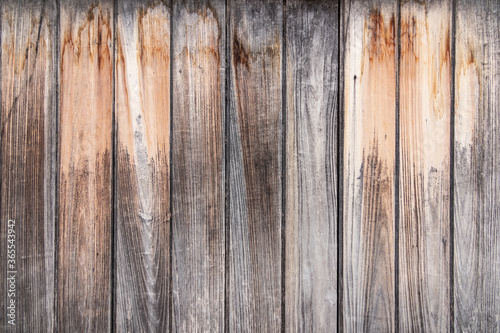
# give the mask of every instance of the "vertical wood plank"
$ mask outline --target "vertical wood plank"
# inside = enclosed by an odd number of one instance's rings
[[[1,11],[1,143],[1,254],[0,263],[2,271],[0,293],[2,298],[0,331],[30,331],[52,331],[54,327],[54,267],[55,175],[56,161],[55,156],[56,140],[56,48],[56,34],[54,28],[56,21],[56,1],[3,1]],[[14,311],[7,309],[13,299]],[[10,224],[14,233],[8,233]],[[11,312],[16,317],[8,316]]]
[[[286,247],[286,283],[285,288],[286,332],[335,332],[337,328],[337,176],[338,58],[338,3],[334,1],[324,1],[310,2],[302,0],[287,1],[286,33],[287,79],[287,137],[286,152],[287,156]]]
[[[112,87],[113,75],[112,66],[113,30],[112,26],[113,8],[111,1],[90,1],[83,0],[76,2],[61,2],[60,83],[60,148],[59,225],[58,320],[59,331],[109,331],[111,320],[110,302],[111,238],[112,225],[111,216],[112,208],[111,191],[112,121]]]
[[[401,167],[400,190],[400,250],[399,263],[400,270],[399,291],[400,330],[404,332],[413,331],[442,332],[449,331],[450,308],[449,304],[449,259],[450,149],[450,100],[451,78],[450,35],[451,29],[451,4],[446,0],[437,1],[410,1],[402,5],[401,12],[400,108],[400,163]]]
[[[218,332],[224,330],[224,244],[224,145],[225,69],[225,1],[174,1],[173,44],[173,122],[172,168],[173,176],[172,190],[173,256],[172,262],[173,286],[173,330],[185,332]]]
[[[170,2],[162,2],[126,0],[118,2],[116,48],[116,78],[117,156],[117,227],[117,243],[116,328],[118,332],[131,331],[161,332],[167,329],[169,324],[170,246],[170,178],[169,174],[170,128]]]
[[[454,145],[455,159],[454,234],[455,330],[459,332],[473,332],[482,331],[495,332],[500,330],[500,203],[498,199],[500,190],[500,39],[500,2],[492,0],[475,1],[467,0],[459,0],[457,4],[456,40],[455,95],[455,140]]]
[[[391,332],[395,330],[394,214],[395,128],[397,43],[396,32],[397,1],[382,0],[368,3],[361,1],[349,1],[345,3],[344,13],[345,17],[344,94],[345,125],[344,166],[344,216],[343,227],[344,271],[343,292],[344,329],[348,332],[363,331],[376,331]]]
[[[230,62],[231,68],[230,91],[230,261],[229,330],[237,332],[253,331],[264,332],[281,332],[281,263],[282,165],[282,10],[281,2],[253,0],[231,2],[230,35]]]

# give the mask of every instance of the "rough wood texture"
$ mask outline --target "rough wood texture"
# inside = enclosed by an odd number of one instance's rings
[[[0,0],[0,279],[0,331],[38,332],[179,331],[186,332],[333,332],[500,331],[500,102],[500,4],[494,0],[202,0]],[[9,220],[15,220],[16,327],[8,323],[9,282]]]
[[[0,236],[1,298],[0,332],[17,331],[21,332],[52,331],[54,327],[54,272],[55,170],[56,126],[55,71],[57,67],[55,60],[55,1],[3,1],[1,5],[1,96],[1,227]],[[15,326],[8,324],[7,309],[11,299],[15,300],[16,310]],[[9,285],[6,278],[15,275],[16,284],[14,297],[8,297]],[[15,220],[15,238],[8,237],[8,220]],[[8,255],[15,254],[15,263],[7,261]],[[18,271],[13,274],[6,271]]]
[[[256,1],[235,1],[231,3],[230,33],[230,64],[231,68],[230,97],[230,261],[229,331],[246,331],[281,332],[281,259],[282,245],[281,241],[282,187],[281,181],[282,163],[282,4],[278,2],[254,0]]]
[[[449,331],[450,324],[449,281],[449,261],[450,147],[450,104],[451,74],[450,40],[451,26],[451,5],[447,0],[419,2],[415,0],[403,4],[401,10],[400,110],[400,199],[400,251],[399,264],[400,270],[399,291],[400,331],[405,332],[413,331],[438,332]]]
[[[224,127],[225,73],[224,69],[225,57],[225,1],[192,1],[174,2],[173,47],[173,74],[174,78],[173,95],[173,147],[172,164],[173,180],[172,189],[173,257],[172,261],[173,289],[173,330],[185,332],[218,332],[224,330],[224,229]]]
[[[169,187],[170,117],[170,10],[169,3],[138,2],[134,0],[119,1],[118,9],[116,49],[116,81],[117,155],[117,186],[116,190],[117,212],[116,239],[117,243],[116,328],[118,332],[133,331],[162,332],[169,326],[170,244],[170,191]]]
[[[287,154],[286,249],[286,284],[285,288],[286,332],[335,332],[337,328],[337,148],[338,48],[338,3],[334,1],[319,1],[311,3],[303,0],[287,1],[286,33],[287,79],[287,139],[286,150]]]
[[[455,96],[455,192],[454,228],[455,330],[459,332],[498,332],[500,327],[500,203],[498,199],[500,190],[500,64],[500,2],[493,0],[485,1],[459,0],[457,4],[456,39]]]
[[[345,3],[344,12],[345,28],[344,83],[345,140],[344,151],[344,219],[343,223],[344,273],[344,290],[343,294],[344,328],[347,332],[362,331],[377,331],[390,332],[395,330],[394,258],[394,189],[395,145],[396,71],[396,25],[397,1],[379,1],[368,4],[362,1],[353,1]]]
[[[61,2],[60,43],[60,160],[59,215],[58,326],[59,331],[109,331],[111,322],[110,295],[112,208],[111,193],[112,119],[112,56],[113,52],[112,1],[92,2],[82,0],[78,2]]]

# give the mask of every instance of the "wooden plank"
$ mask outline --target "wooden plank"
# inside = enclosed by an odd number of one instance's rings
[[[368,3],[361,1],[346,2],[344,9],[344,33],[345,42],[344,65],[344,103],[345,121],[344,136],[343,251],[343,294],[344,330],[348,332],[360,331],[395,332],[395,267],[394,223],[395,207],[394,201],[395,145],[396,72],[397,51],[396,32],[397,1],[382,0]]]
[[[99,2],[82,0],[77,2],[61,2],[60,49],[60,135],[59,214],[58,329],[62,331],[109,331],[111,321],[110,294],[112,210],[111,181],[112,137],[112,89],[113,83],[112,56],[113,52],[112,1]]]
[[[0,259],[2,283],[0,289],[1,301],[0,332],[17,331],[21,332],[52,331],[54,327],[54,272],[55,174],[56,160],[55,156],[56,140],[56,74],[56,36],[53,28],[56,18],[56,1],[3,1],[1,5],[1,145],[1,236],[0,245],[2,255]]]
[[[286,124],[287,128],[286,159],[287,165],[286,196],[286,283],[285,288],[286,332],[336,332],[337,325],[337,180],[338,54],[338,3],[334,1],[318,1],[313,3],[303,0],[287,1],[286,13],[287,99]]]
[[[231,3],[230,36],[230,66],[231,73],[229,89],[230,97],[230,152],[230,247],[229,330],[237,332],[255,331],[260,332],[281,332],[281,265],[282,247],[281,236],[282,192],[282,28],[283,23],[281,2],[253,0],[249,1],[235,1]]]
[[[455,332],[500,332],[500,203],[497,196],[500,191],[500,64],[500,2],[493,0],[474,1],[460,0],[457,2],[456,39],[455,96],[455,135],[454,150],[455,154],[454,227],[454,276]]]
[[[174,1],[173,30],[173,121],[172,170],[173,174],[172,191],[173,254],[172,264],[173,286],[173,317],[172,330],[186,332],[216,332],[224,330],[224,265],[225,261],[224,184],[224,143],[225,59],[225,1],[191,1]]]
[[[400,324],[399,329],[404,332],[413,331],[441,332],[450,331],[449,274],[450,267],[449,202],[450,192],[450,137],[451,41],[451,4],[449,0],[429,1],[420,2],[416,0],[403,4],[401,10],[401,49],[400,72],[400,167],[400,221],[399,225],[400,253],[399,259],[400,275],[399,285],[400,295],[399,300]]]
[[[161,2],[126,0],[118,3],[116,51],[116,84],[117,154],[117,187],[116,191],[117,211],[116,239],[117,243],[116,328],[117,332],[132,331],[156,332],[163,331],[169,326],[170,248],[170,168],[169,164],[170,142],[170,4]]]

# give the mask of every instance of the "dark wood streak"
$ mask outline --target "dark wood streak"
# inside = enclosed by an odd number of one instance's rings
[[[111,190],[112,76],[112,1],[93,2],[84,0],[72,3],[61,3],[60,98],[60,131],[59,212],[58,307],[58,329],[62,331],[108,331],[111,326],[111,235],[112,223],[111,219],[112,203]]]
[[[240,66],[244,66],[248,71],[249,69],[249,56],[248,52],[237,35],[233,35],[233,58],[235,70],[239,69]]]
[[[224,267],[225,260],[224,171],[224,129],[225,73],[221,63],[225,53],[225,2],[220,0],[210,1],[174,1],[173,44],[173,129],[172,156],[172,247],[172,277],[173,281],[172,330],[187,332],[224,332],[224,288],[225,284]]]
[[[55,108],[55,47],[55,1],[2,1],[1,6],[1,101],[1,214],[0,246],[2,254],[0,260],[2,282],[0,286],[1,303],[0,330],[4,332],[17,331],[52,331],[54,327],[54,278],[55,246],[54,242],[55,222],[55,133],[56,129]],[[7,270],[16,270],[16,284],[15,294],[16,313],[15,326],[9,324],[7,314],[8,297]],[[15,239],[16,265],[14,269],[7,268],[7,246],[13,244],[7,242],[8,220],[15,220]]]
[[[282,129],[281,50],[282,35],[282,6],[280,2],[265,1],[231,2],[230,35],[231,56],[230,115],[230,218],[230,303],[229,331],[250,331],[277,332],[281,331],[281,221]]]

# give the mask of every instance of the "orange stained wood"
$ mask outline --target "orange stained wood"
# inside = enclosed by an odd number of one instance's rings
[[[396,63],[396,9],[395,2],[388,2],[378,7],[368,8],[363,2],[355,2],[350,10],[352,17],[346,32],[347,36],[345,70],[345,120],[344,177],[345,181],[344,196],[344,250],[344,327],[347,331],[368,330],[393,331],[395,326],[394,313],[395,302],[394,287],[394,176],[395,154]]]
[[[450,50],[451,4],[445,1],[424,5],[416,1],[407,3],[402,7],[401,22],[400,104],[400,193],[399,199],[400,211],[399,234],[400,256],[399,261],[400,273],[399,288],[400,330],[405,331],[449,331],[449,305],[450,285],[449,267],[450,261],[449,223],[450,187],[449,171],[450,167],[450,111],[451,63]]]
[[[170,14],[165,6],[151,6],[140,11],[136,22],[125,21],[117,37],[117,82],[118,128],[120,149],[125,149],[134,159],[138,163],[136,154],[139,148],[134,137],[135,129],[142,134],[141,141],[144,146],[148,163],[150,158],[168,167],[170,111],[170,26],[164,23],[169,21]],[[127,27],[125,23],[135,24],[136,31],[131,27]],[[123,43],[127,43],[126,48]],[[161,157],[161,161],[156,160]]]
[[[92,6],[86,12],[78,5],[63,4],[61,10],[60,121],[60,181],[59,236],[59,313],[60,328],[64,330],[74,330],[83,327],[90,327],[97,330],[107,330],[110,326],[111,207],[111,185],[112,79],[112,30],[111,26],[112,14],[111,7],[98,5]]]

